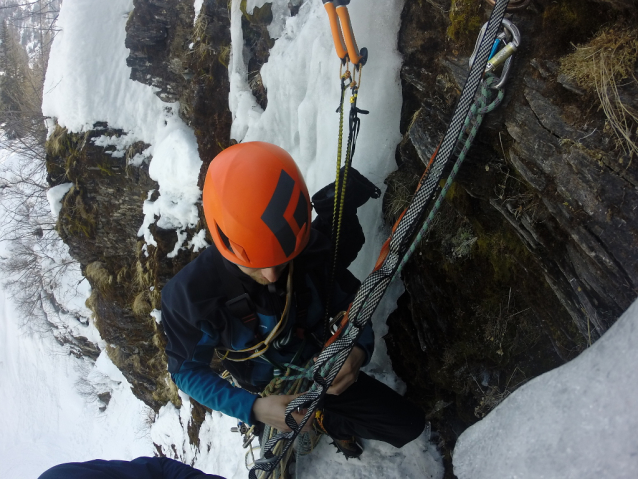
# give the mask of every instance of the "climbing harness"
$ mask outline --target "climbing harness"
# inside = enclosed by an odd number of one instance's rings
[[[287,281],[286,301],[285,306],[280,319],[273,329],[265,339],[248,348],[237,350],[226,349],[225,354],[219,358],[222,360],[228,360],[237,362],[241,362],[253,359],[264,355],[269,348],[271,344],[274,344],[278,337],[286,328],[291,304],[292,292],[293,262],[291,262],[288,267],[289,269]],[[251,353],[246,356],[235,356],[236,353],[242,354],[245,353]],[[222,351],[225,349],[219,346],[216,351]],[[247,294],[243,295],[247,297]]]
[[[506,31],[503,37],[507,43],[499,39],[503,19],[509,0],[497,0],[489,21],[485,26],[477,44],[469,74],[444,138],[432,157],[430,164],[419,184],[412,201],[396,223],[373,271],[361,285],[351,306],[341,322],[340,331],[332,337],[312,366],[312,371],[304,371],[299,376],[307,377],[312,374],[313,383],[307,393],[291,401],[286,408],[285,423],[292,431],[278,433],[263,444],[262,458],[257,460],[249,475],[251,479],[266,478],[277,468],[279,463],[289,452],[293,442],[303,427],[314,415],[325,394],[342,367],[361,333],[376,309],[390,282],[401,270],[416,247],[417,242],[430,225],[476,134],[484,115],[498,106],[504,95],[502,88],[508,76],[504,71],[498,79],[493,72],[499,66],[498,62],[486,72],[488,60],[499,53],[498,46],[502,43],[511,44]],[[449,165],[453,156],[457,157],[436,201],[431,203],[443,172]],[[306,409],[304,417],[298,424],[292,415],[294,410]],[[512,24],[502,27],[509,30],[512,38],[521,38],[512,32]],[[432,203],[432,207],[423,225],[418,227]],[[498,38],[499,42],[495,49],[494,44]]]
[[[286,479],[290,463],[294,456],[294,465],[298,464],[297,458],[310,453],[317,445],[323,433],[317,430],[312,432],[303,432],[296,437],[294,451],[292,447],[284,451],[284,444],[280,442],[275,446],[273,452],[278,459],[271,471],[258,472],[256,478],[263,479],[269,477],[276,479]],[[312,359],[304,367],[294,366],[295,358],[289,364],[285,364],[287,368],[285,374],[274,378],[260,395],[264,397],[278,394],[291,395],[307,391],[312,383]],[[260,443],[264,444],[269,442],[281,432],[270,426],[264,425]],[[301,374],[293,375],[293,370]],[[256,459],[256,464],[264,459]],[[251,469],[251,478],[255,469]],[[301,408],[298,408],[296,412],[300,412]]]

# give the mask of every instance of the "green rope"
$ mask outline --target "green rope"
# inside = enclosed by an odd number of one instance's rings
[[[487,103],[490,93],[495,91],[489,87],[499,80],[493,75],[488,74],[485,80],[481,83],[480,90],[475,101],[466,117],[463,129],[457,141],[457,145],[464,143],[463,147],[435,203],[426,220],[404,256],[399,266],[395,275],[399,275],[427,231],[430,226],[459,170],[468,152],[482,122],[485,114],[489,113],[499,106],[504,96],[504,90],[498,90],[498,94],[491,103]],[[472,127],[468,134],[464,142],[462,137],[465,135],[471,123]]]
[[[286,368],[286,372],[284,376],[273,378],[262,393],[262,397],[275,394],[287,395],[296,394],[307,391],[313,382],[312,378],[313,376],[312,372],[314,361],[311,359],[302,367],[291,364],[285,364]],[[297,445],[295,449],[297,457],[308,454],[316,447],[321,435],[315,432],[314,438],[309,432],[299,434],[297,438]],[[272,473],[271,478],[281,478],[285,477],[285,471],[293,450],[291,448],[286,456]],[[279,433],[278,430],[268,425],[264,425],[261,444],[265,444],[266,441]],[[289,375],[292,370],[303,372],[302,374],[294,376]]]

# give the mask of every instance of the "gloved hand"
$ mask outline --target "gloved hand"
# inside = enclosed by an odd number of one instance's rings
[[[357,213],[357,209],[364,204],[371,198],[380,198],[380,190],[359,172],[354,167],[350,166],[348,170],[348,177],[346,181],[346,197],[344,205],[344,218]],[[332,221],[333,209],[335,193],[335,183],[332,182],[313,195],[312,200],[316,213],[326,224],[330,225]],[[345,166],[341,168],[341,177],[343,177]]]

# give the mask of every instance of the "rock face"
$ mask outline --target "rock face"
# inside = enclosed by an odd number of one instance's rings
[[[560,274],[550,274],[550,265],[545,268],[548,282],[563,299],[562,303],[583,335],[592,334],[598,338],[632,303],[638,290],[638,259],[636,250],[630,246],[638,243],[638,218],[635,213],[638,203],[638,194],[629,174],[618,168],[621,157],[614,156],[611,150],[610,137],[603,132],[604,125],[569,125],[563,120],[561,109],[550,101],[549,82],[526,77],[522,94],[526,104],[517,106],[513,116],[506,120],[506,127],[514,142],[510,151],[510,159],[518,174],[539,193],[545,207],[559,227],[569,235],[558,249],[556,245],[558,237],[543,239],[538,229],[518,222],[521,229],[527,230],[528,235],[524,236],[528,249],[537,251],[545,263],[553,263],[559,268]],[[576,110],[573,114],[583,114]]]
[[[574,357],[603,334],[638,295],[638,198],[635,161],[618,145],[596,95],[587,94],[560,72],[560,59],[573,51],[572,43],[586,42],[607,23],[623,25],[627,14],[636,19],[636,7],[626,10],[631,2],[532,2],[528,8],[510,15],[523,37],[506,90],[505,102],[494,112],[488,115],[433,227],[403,273],[406,293],[389,321],[391,331],[386,338],[395,369],[408,382],[408,395],[423,406],[441,436],[440,447],[447,453],[458,433],[484,415],[522,383]],[[443,135],[468,70],[466,60],[476,37],[476,26],[487,20],[489,9],[464,0],[409,1],[405,3],[399,46],[405,58],[401,73],[404,96],[402,123],[404,138],[397,151],[398,170],[389,177],[384,209],[388,221],[394,221],[406,203],[403,185],[412,190]],[[633,95],[624,93],[626,107],[633,108]],[[636,87],[629,81],[628,92]]]
[[[177,0],[135,0],[133,13],[128,21],[125,45],[131,51],[126,63],[131,69],[131,79],[158,88],[157,95],[163,100],[169,102],[177,101],[189,78],[189,72],[185,58],[188,48],[188,44],[192,42],[192,21],[194,14],[192,2],[181,2]]]
[[[163,334],[149,314],[153,307],[159,307],[159,293],[154,291],[158,285],[153,273],[158,268],[155,255],[144,256],[136,233],[143,219],[141,207],[150,190],[157,188],[157,184],[148,176],[148,165],[134,166],[128,165],[128,159],[142,152],[148,145],[134,144],[120,157],[112,155],[114,148],[96,146],[94,142],[97,138],[122,136],[124,132],[109,129],[104,125],[96,125],[96,129],[84,134],[70,134],[59,127],[48,145],[47,165],[50,185],[71,181],[74,185],[64,199],[57,226],[58,232],[69,247],[70,254],[81,263],[83,272],[91,284],[93,290],[87,304],[94,312],[97,326],[102,338],[109,344],[106,352],[133,386],[133,392],[146,403],[157,410],[169,400],[177,401],[176,388],[168,381]]]

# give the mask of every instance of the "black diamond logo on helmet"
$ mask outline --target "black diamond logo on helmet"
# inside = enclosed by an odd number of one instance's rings
[[[295,183],[291,176],[282,170],[274,193],[268,205],[261,218],[273,233],[277,239],[287,257],[291,255],[294,251],[296,243],[296,238],[294,233],[287,220],[285,219],[284,214],[292,198]],[[308,222],[307,202],[302,192],[300,192],[298,202],[293,216],[299,228]]]

